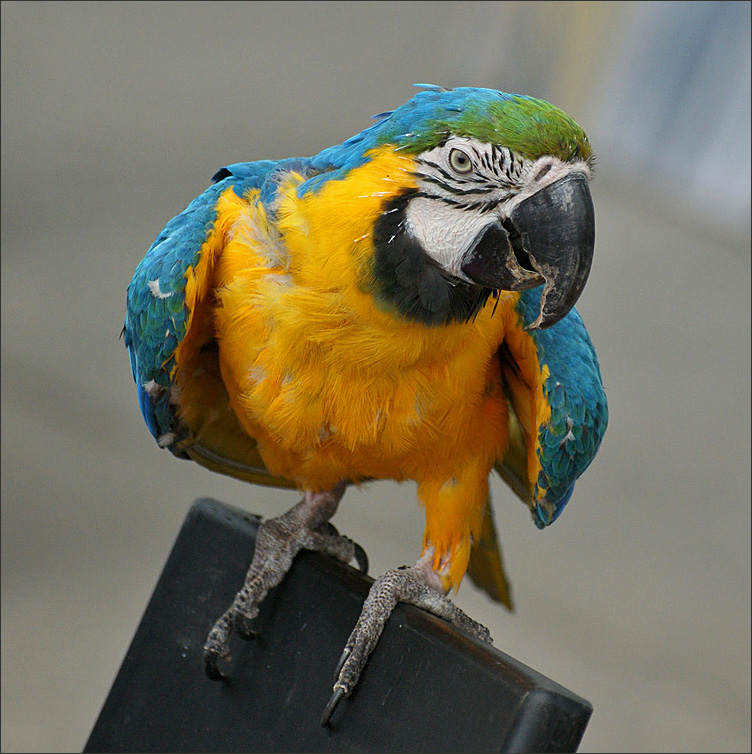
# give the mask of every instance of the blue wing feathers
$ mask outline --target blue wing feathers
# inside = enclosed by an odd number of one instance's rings
[[[608,409],[597,357],[584,325],[575,308],[560,322],[545,330],[530,332],[537,346],[540,365],[548,367],[549,375],[544,384],[543,391],[551,409],[550,420],[539,428],[539,459],[541,467],[535,487],[536,512],[535,523],[542,528],[557,519],[571,496],[575,482],[587,468],[597,453],[608,422]],[[524,325],[533,321],[539,309],[541,288],[522,292],[517,306]]]
[[[270,161],[231,165],[215,174],[215,183],[192,201],[185,210],[169,221],[140,262],[128,287],[124,342],[129,354],[132,374],[136,383],[140,408],[149,429],[155,439],[165,438],[176,429],[174,413],[169,397],[175,350],[185,335],[189,316],[185,301],[186,271],[198,264],[202,247],[216,220],[216,205],[221,194],[231,185],[240,196],[250,188],[258,187],[277,163]]]

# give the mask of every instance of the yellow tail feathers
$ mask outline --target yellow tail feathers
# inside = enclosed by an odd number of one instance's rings
[[[490,497],[484,507],[482,527],[480,536],[472,545],[467,573],[477,587],[483,590],[494,600],[499,602],[512,612],[514,608],[511,593],[511,585],[506,575],[494,521]]]

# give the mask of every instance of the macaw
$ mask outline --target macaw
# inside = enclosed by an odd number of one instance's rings
[[[494,468],[528,506],[540,529],[557,520],[599,447],[607,422],[607,406],[596,354],[575,305],[588,277],[594,249],[594,210],[588,186],[593,159],[587,136],[572,118],[543,100],[481,88],[421,86],[420,92],[358,134],[311,157],[234,164],[217,171],[211,185],[166,225],[138,266],[128,289],[124,335],[142,414],[158,445],[213,470],[255,483],[297,488],[303,497],[288,513],[261,523],[253,560],[241,591],[210,631],[204,647],[204,670],[214,681],[226,678],[218,663],[229,656],[229,635],[254,636],[248,625],[269,589],[280,583],[300,548],[317,550],[368,569],[364,551],[329,524],[347,487],[376,479],[414,480],[427,523],[417,564],[390,570],[376,580],[338,665],[333,693],[321,722],[326,724],[340,700],[351,693],[391,611],[400,600],[423,607],[487,642],[490,632],[457,608],[448,596],[467,573],[490,597],[512,608],[490,503],[489,476]]]

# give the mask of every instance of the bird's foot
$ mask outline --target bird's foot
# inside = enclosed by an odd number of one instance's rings
[[[321,721],[322,726],[327,725],[340,700],[350,694],[356,685],[369,656],[375,647],[388,619],[398,602],[405,602],[422,608],[464,630],[486,643],[493,642],[488,629],[470,618],[447,597],[439,576],[431,567],[432,553],[427,553],[412,567],[405,566],[388,571],[375,581],[371,588],[356,626],[349,638],[336,670],[332,696],[324,711]]]
[[[336,510],[345,488],[344,482],[330,491],[318,493],[306,493],[304,499],[285,514],[262,523],[258,531],[254,556],[243,586],[228,609],[215,623],[208,636],[204,646],[204,670],[211,680],[223,680],[226,676],[218,669],[218,660],[230,658],[229,639],[233,632],[246,639],[254,638],[257,634],[248,627],[250,622],[258,613],[260,604],[270,589],[278,585],[289,570],[294,558],[301,549],[315,550],[329,554],[346,563],[355,559],[363,573],[368,570],[367,556],[360,546],[338,533],[329,520]]]

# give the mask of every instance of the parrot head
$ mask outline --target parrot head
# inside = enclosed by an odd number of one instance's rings
[[[543,285],[539,314],[527,329],[548,328],[565,316],[579,298],[589,274],[594,248],[594,209],[588,186],[593,157],[586,135],[573,119],[546,101],[487,89],[427,87],[398,109],[375,117],[382,120],[338,147],[339,168],[352,167],[354,156],[367,154],[369,150],[386,144],[412,159],[413,186],[389,202],[376,223],[374,277],[379,295],[406,317],[429,324],[471,319],[490,295],[500,290],[518,291]],[[331,149],[319,155],[330,159]]]

